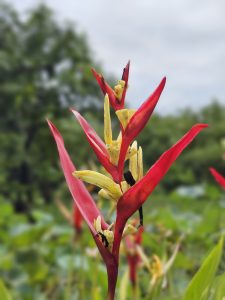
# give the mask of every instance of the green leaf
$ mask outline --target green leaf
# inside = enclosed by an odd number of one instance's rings
[[[208,299],[207,295],[212,284],[221,258],[223,245],[223,238],[221,238],[219,242],[204,261],[198,272],[195,275],[191,281],[187,289],[183,298],[183,300],[199,300]]]
[[[10,300],[12,299],[5,286],[3,282],[0,280],[0,299],[3,300]]]
[[[221,300],[225,299],[225,274],[222,275],[218,276],[217,276],[214,282],[211,292],[213,295],[212,300]]]

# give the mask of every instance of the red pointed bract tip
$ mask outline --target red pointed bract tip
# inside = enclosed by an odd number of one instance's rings
[[[99,161],[103,166],[111,175],[115,181],[118,181],[118,173],[117,169],[110,161],[110,159],[105,144],[97,134],[95,131],[89,124],[76,110],[72,109],[71,108],[71,112],[74,114],[76,118],[83,130],[89,143],[96,155]]]
[[[120,152],[119,160],[118,164],[118,168],[120,176],[120,180],[122,180],[122,175],[124,164],[125,159],[128,148],[131,143],[141,131],[145,126],[150,118],[157,104],[166,82],[166,77],[164,77],[156,89],[134,114],[130,120],[123,134],[122,142]]]
[[[225,188],[225,178],[213,168],[211,168],[209,169],[211,173],[215,179],[224,190]]]
[[[127,83],[128,83],[129,75],[130,61],[128,61],[128,62],[124,69],[123,70],[122,78],[121,79],[125,81]]]
[[[196,124],[174,145],[168,150],[164,152],[161,156],[156,162],[149,170],[146,175],[126,192],[124,194],[119,200],[117,205],[118,219],[120,218],[126,221],[134,212],[138,210],[140,206],[144,203],[167,172],[173,163],[179,156],[182,152],[192,141],[200,132],[200,131],[209,126],[206,124]]]
[[[101,89],[104,96],[108,93],[110,104],[113,108],[115,111],[121,109],[122,109],[121,103],[118,101],[115,95],[114,91],[108,84],[105,80],[103,76],[95,71],[96,70],[92,69],[92,72]]]
[[[122,97],[120,101],[121,101],[121,110],[124,106],[124,105],[126,94],[128,88],[129,72],[130,66],[130,62],[129,60],[126,66],[123,71],[122,78],[123,81],[125,81],[125,86],[123,92]]]
[[[94,220],[100,215],[102,220],[102,224],[105,229],[109,226],[104,220],[103,216],[102,216],[100,211],[96,205],[93,199],[87,190],[85,186],[79,179],[75,178],[72,174],[76,169],[71,160],[65,148],[63,138],[58,130],[51,121],[47,120],[49,127],[54,138],[57,146],[61,165],[66,181],[72,196],[77,207],[93,233],[96,234],[96,231],[93,225]]]

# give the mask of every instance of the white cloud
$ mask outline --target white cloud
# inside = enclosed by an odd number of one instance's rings
[[[87,32],[92,47],[98,59],[102,61],[106,70],[120,76],[120,72],[127,60],[131,58],[131,74],[130,87],[128,98],[136,107],[148,96],[164,75],[168,77],[167,87],[158,106],[158,111],[162,113],[167,112],[173,112],[188,105],[194,108],[199,107],[207,103],[215,96],[225,103],[225,20],[224,16],[225,4],[223,0],[198,0],[171,0],[165,1],[155,0],[151,1],[147,0],[138,1],[134,0],[116,0],[112,1],[100,0],[76,0],[72,1],[66,0],[48,0],[44,2],[48,4],[56,11],[60,21],[69,19],[77,23],[80,30]],[[21,12],[28,7],[31,7],[39,2],[34,0],[10,0]]]

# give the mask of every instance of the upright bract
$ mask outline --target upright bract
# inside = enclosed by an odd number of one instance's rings
[[[122,129],[122,141],[118,165],[118,169],[120,176],[121,181],[122,179],[122,175],[124,164],[125,157],[129,146],[130,144],[137,136],[145,126],[152,114],[162,92],[166,82],[166,78],[163,78],[161,82],[157,88],[153,93],[140,107],[133,115],[129,121],[128,122],[127,127]]]
[[[63,140],[59,132],[49,120],[48,123],[57,145],[61,164],[67,183],[76,205],[84,219],[88,225],[98,248],[106,265],[108,276],[108,299],[114,299],[118,271],[119,259],[119,251],[121,239],[131,233],[135,233],[138,229],[131,224],[127,223],[128,219],[141,207],[177,158],[181,153],[203,128],[208,125],[202,124],[198,124],[192,127],[177,143],[164,153],[145,175],[143,173],[143,158],[142,149],[134,140],[147,123],[157,103],[167,80],[164,78],[156,89],[140,108],[136,110],[128,109],[124,108],[124,100],[128,86],[129,66],[129,62],[123,72],[122,78],[113,89],[106,83],[103,77],[93,70],[94,75],[98,82],[105,96],[104,109],[104,143],[102,140],[88,123],[77,111],[73,110],[72,111],[82,128],[101,165],[106,169],[107,175],[88,170],[76,171],[64,146]],[[99,195],[104,198],[111,201],[116,211],[116,216],[115,223],[108,225],[104,220],[104,218],[87,190],[82,181],[85,181],[100,187]],[[119,120],[121,132],[114,140],[111,126],[110,108],[111,104]],[[129,161],[129,171],[125,173],[124,166],[125,160]]]

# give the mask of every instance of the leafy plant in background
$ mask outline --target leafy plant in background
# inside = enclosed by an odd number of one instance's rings
[[[57,145],[61,164],[68,186],[76,204],[87,223],[107,268],[108,280],[108,299],[114,299],[116,285],[118,273],[120,243],[124,234],[139,230],[126,222],[138,209],[140,216],[140,226],[143,226],[143,217],[142,206],[172,164],[184,149],[204,127],[208,126],[204,124],[198,124],[192,127],[188,133],[173,146],[163,154],[143,177],[142,149],[137,147],[137,142],[134,140],[144,127],[148,121],[158,101],[165,84],[165,77],[153,93],[141,106],[137,111],[124,108],[124,100],[128,86],[129,66],[129,62],[124,69],[122,77],[113,89],[107,84],[102,76],[94,71],[94,74],[105,96],[104,109],[104,132],[105,144],[83,117],[77,111],[72,110],[84,131],[86,136],[98,159],[108,173],[106,175],[96,172],[87,170],[81,171],[77,171],[70,159],[64,145],[63,139],[56,127],[49,120],[48,123]],[[105,198],[114,202],[116,213],[116,221],[110,225],[105,221],[103,216],[80,179],[100,187],[101,193]],[[109,103],[115,111],[120,123],[120,132],[117,139],[113,140],[111,125],[110,110]],[[124,167],[126,160],[129,160],[129,169],[127,172]]]
[[[225,296],[225,273],[221,275],[217,276],[216,275],[221,260],[223,248],[223,238],[219,242],[214,248],[209,255],[205,260],[199,270],[195,275],[191,281],[186,291],[182,300],[222,300]]]
[[[5,300],[10,300],[12,299],[8,291],[2,281],[0,279],[0,299]]]

